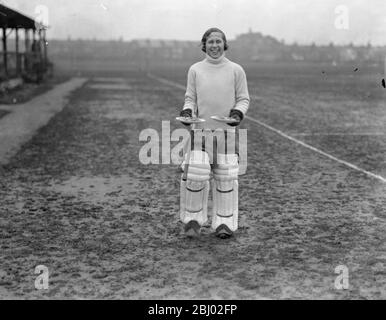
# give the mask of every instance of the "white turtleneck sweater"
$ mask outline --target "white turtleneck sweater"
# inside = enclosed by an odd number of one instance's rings
[[[185,103],[183,109],[192,109],[194,115],[198,109],[198,116],[207,121],[195,126],[197,128],[207,128],[211,129],[222,128],[231,128],[225,123],[220,123],[209,118],[214,115],[221,116],[228,116],[232,108],[240,111],[245,115],[249,107],[250,100],[248,91],[246,75],[242,67],[226,58],[224,54],[220,58],[214,59],[207,55],[205,59],[191,66],[188,73],[187,86],[185,97]]]

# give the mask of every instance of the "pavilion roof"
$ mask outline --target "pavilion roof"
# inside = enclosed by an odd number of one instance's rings
[[[37,22],[33,19],[27,16],[12,9],[1,4],[0,5],[0,28],[12,28],[31,29],[35,30],[39,27],[39,23]],[[40,26],[44,27],[41,23]]]

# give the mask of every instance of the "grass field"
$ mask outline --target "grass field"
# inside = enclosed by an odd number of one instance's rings
[[[161,129],[161,120],[170,120],[173,130],[181,125],[174,120],[183,104],[184,91],[151,78],[140,72],[93,73],[87,85],[74,93],[68,106],[51,120],[4,168],[0,199],[2,232],[1,247],[0,297],[34,298],[169,299],[386,299],[386,185],[382,178],[386,178],[386,128],[385,89],[381,88],[382,70],[375,67],[347,66],[341,69],[321,66],[245,66],[252,101],[248,117],[241,126],[248,129],[248,173],[240,178],[240,228],[235,238],[223,241],[214,237],[206,225],[199,240],[186,240],[178,219],[179,197],[179,173],[174,165],[142,165],[138,159],[138,153],[143,144],[138,141],[139,132],[146,128]],[[49,291],[39,291],[34,288],[34,266],[44,264],[51,270]],[[152,70],[153,75],[184,85],[187,70],[183,68],[164,69]],[[345,265],[349,272],[349,289],[341,290],[335,289],[335,267]]]
[[[348,265],[355,261],[365,269],[376,265],[380,272],[385,272],[384,243],[378,242],[379,255],[372,256],[376,260],[369,263],[367,254],[353,254],[354,248],[362,247],[374,230],[363,219],[385,220],[386,216],[385,180],[386,176],[386,91],[381,85],[381,80],[384,76],[382,66],[348,65],[341,66],[317,65],[279,65],[244,66],[247,75],[252,102],[248,116],[268,125],[269,129],[249,120],[245,120],[244,127],[248,129],[249,165],[250,169],[245,178],[241,179],[244,212],[249,216],[261,219],[259,227],[267,230],[267,224],[274,226],[277,217],[276,233],[270,230],[269,234],[278,241],[285,230],[294,237],[296,233],[303,234],[303,240],[290,241],[296,253],[304,252],[307,242],[313,245],[313,261],[324,242],[319,239],[331,241],[330,261],[333,266],[332,257]],[[182,85],[186,83],[186,67],[171,70],[154,70],[154,74]],[[375,288],[379,289],[382,297],[386,298],[385,283],[374,281]],[[332,157],[330,158],[301,146],[302,142]],[[288,261],[280,259],[285,264],[300,256],[287,254]],[[286,135],[279,135],[269,128],[276,129]],[[355,233],[365,235],[356,239]],[[381,239],[385,240],[385,236],[377,235]],[[310,265],[304,260],[304,266]],[[348,167],[345,163],[355,167]]]
[[[252,104],[248,115],[322,150],[360,166],[367,170],[386,176],[386,135],[386,106],[385,102],[386,91],[381,85],[381,80],[384,76],[382,66],[365,66],[347,65],[338,67],[318,65],[278,65],[244,66],[247,74]],[[179,68],[171,70],[155,70],[154,74],[182,84],[186,83],[186,75],[187,69]]]

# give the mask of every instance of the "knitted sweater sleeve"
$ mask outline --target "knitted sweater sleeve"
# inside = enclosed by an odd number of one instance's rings
[[[196,77],[194,69],[191,67],[188,72],[187,82],[187,86],[185,96],[185,103],[183,109],[183,110],[187,109],[191,109],[194,115],[196,113],[197,107],[197,103],[196,82]]]
[[[236,110],[240,111],[244,115],[246,114],[249,108],[250,100],[247,83],[247,80],[245,72],[241,66],[238,66],[238,68],[236,68],[236,79],[235,88],[236,104],[234,108]]]

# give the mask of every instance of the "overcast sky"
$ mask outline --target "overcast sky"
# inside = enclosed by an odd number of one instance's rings
[[[251,29],[287,42],[327,44],[331,41],[340,44],[354,43],[359,44],[371,43],[377,45],[386,45],[386,0],[0,0],[0,2],[33,17],[37,17],[39,5],[47,6],[48,12],[48,21],[51,26],[48,36],[52,38],[76,38],[117,39],[121,37],[126,40],[142,38],[164,39],[199,40],[207,28],[214,26],[221,27],[230,40]],[[335,23],[341,16],[334,11],[340,4],[348,8],[348,30],[335,28]]]

